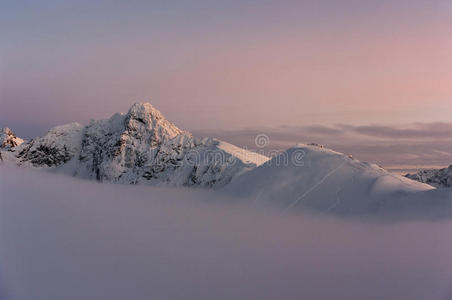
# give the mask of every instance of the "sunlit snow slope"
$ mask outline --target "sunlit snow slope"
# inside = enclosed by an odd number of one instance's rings
[[[238,178],[222,190],[227,194],[241,197],[250,198],[256,203],[263,201],[270,202],[278,206],[285,212],[302,208],[309,208],[325,212],[329,211],[342,214],[348,214],[385,211],[389,209],[400,209],[406,206],[414,205],[416,200],[411,199],[416,193],[433,190],[433,187],[392,174],[374,164],[363,163],[349,156],[315,145],[305,145],[301,144],[284,152],[258,167]],[[451,194],[443,196],[449,199]]]

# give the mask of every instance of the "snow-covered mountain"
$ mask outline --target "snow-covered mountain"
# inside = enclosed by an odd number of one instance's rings
[[[438,188],[447,188],[452,187],[452,165],[447,168],[437,169],[427,169],[421,170],[416,173],[412,174],[406,174],[405,177],[424,183],[431,185]]]
[[[341,214],[367,213],[401,209],[417,206],[424,210],[424,200],[430,197],[437,203],[445,200],[448,206],[452,193],[430,193],[435,187],[400,176],[393,175],[377,165],[361,162],[347,155],[313,144],[307,145],[301,144],[271,158],[243,149],[213,138],[195,138],[189,132],[182,130],[164,118],[162,114],[149,103],[135,103],[126,114],[117,113],[107,120],[92,121],[86,126],[76,123],[54,127],[45,135],[22,143],[9,132],[7,146],[0,149],[4,161],[14,162],[22,166],[42,168],[83,178],[115,183],[206,187],[218,189],[224,194],[238,198],[254,199],[254,203],[273,203],[284,211],[305,208]],[[442,179],[437,182],[450,184]]]
[[[280,207],[282,211],[295,210],[301,208],[307,208],[319,211],[343,214],[371,213],[393,209],[395,204],[409,207],[412,203],[408,199],[412,194],[433,190],[432,186],[394,175],[374,164],[361,162],[347,155],[316,145],[307,145],[301,144],[287,150],[258,167],[238,178],[224,189],[225,194],[250,199],[256,204],[261,203],[271,203]]]
[[[127,183],[148,183],[152,184],[167,183],[179,186],[221,186],[228,183],[236,176],[266,161],[268,158],[236,147],[225,142],[209,138],[199,139],[195,138],[188,132],[181,130],[164,118],[160,112],[147,103],[133,104],[126,115],[116,114],[107,120],[95,121],[87,126],[82,142],[82,147],[76,169],[76,174],[85,177],[93,178],[103,181]]]
[[[84,178],[95,179],[101,181],[134,184],[138,183],[156,185],[165,184],[179,186],[195,186],[218,187],[223,186],[239,175],[267,161],[267,157],[236,147],[220,140],[209,138],[199,139],[180,129],[164,118],[162,114],[149,103],[135,103],[126,114],[117,113],[107,120],[92,121],[87,127],[75,123],[54,127],[43,137],[39,137],[3,152],[5,157],[23,166],[50,168]]]

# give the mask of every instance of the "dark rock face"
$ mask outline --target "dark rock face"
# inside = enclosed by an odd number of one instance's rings
[[[452,187],[452,165],[447,168],[439,169],[431,169],[421,170],[414,174],[409,174],[405,175],[405,177],[424,183],[431,185],[438,188],[445,188]]]
[[[23,144],[16,149],[17,154],[16,156],[20,164],[30,164],[35,167],[53,167],[61,165],[69,161],[79,152],[80,146],[80,141],[84,128],[82,125],[75,123],[54,127],[43,137],[36,138],[27,143]]]
[[[65,145],[63,145],[63,148],[53,147],[46,145],[39,145],[36,147],[32,147],[34,146],[33,141],[22,150],[18,153],[17,157],[24,161],[28,161],[35,166],[49,166],[47,167],[57,166],[67,162],[72,158],[72,156]]]

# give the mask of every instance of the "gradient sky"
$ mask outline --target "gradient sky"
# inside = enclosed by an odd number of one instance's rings
[[[186,129],[235,129],[247,127],[318,124],[397,124],[415,122],[452,121],[452,0],[368,1],[364,0],[324,1],[57,1],[38,1],[1,1],[0,18],[0,126],[9,126],[19,135],[28,137],[43,133],[51,126],[71,121],[86,123],[92,118],[105,118],[118,111],[126,111],[133,102],[147,99],[178,125]]]

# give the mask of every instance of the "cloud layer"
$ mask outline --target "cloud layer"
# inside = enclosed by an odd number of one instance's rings
[[[341,299],[347,300],[362,299],[451,299],[452,263],[450,258],[452,222],[447,221],[428,222],[416,221],[393,223],[366,223],[305,215],[281,216],[270,211],[262,212],[207,192],[178,189],[172,190],[140,186],[99,184],[36,171],[1,167],[0,172],[0,298],[5,300],[28,299],[65,300],[124,299]]]
[[[254,150],[262,151],[269,153],[285,149],[297,143],[319,143],[338,151],[350,154],[363,161],[374,162],[389,168],[412,168],[438,166],[447,166],[452,164],[452,123],[414,123],[403,126],[366,125],[362,126],[339,124],[332,126],[315,125],[309,126],[286,126],[270,128],[252,128],[240,130],[218,131],[196,131],[196,135],[204,135],[215,136],[235,144]],[[266,134],[269,138],[269,144],[262,148],[256,147],[255,138],[258,134]]]

